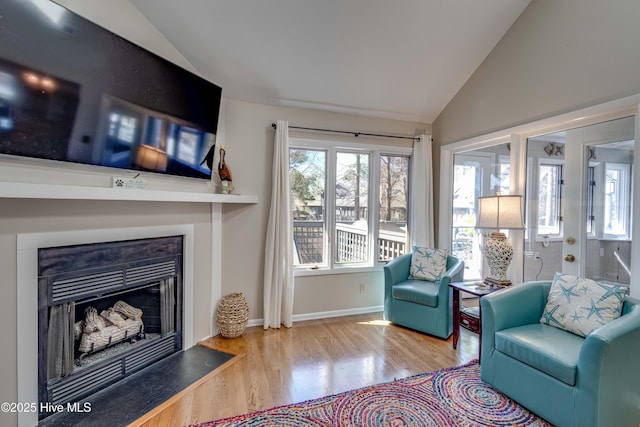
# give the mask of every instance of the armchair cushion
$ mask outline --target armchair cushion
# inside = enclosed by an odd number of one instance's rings
[[[399,283],[393,286],[391,292],[391,297],[401,300],[412,302],[431,307],[438,307],[438,294],[440,290],[440,286],[439,283],[426,281],[408,280],[407,281]]]
[[[583,278],[568,274],[556,273],[548,297],[540,322],[544,324],[565,330],[584,337],[601,326],[621,316],[623,301],[629,289],[625,286],[602,284],[589,279]]]
[[[446,272],[447,262],[447,250],[441,249],[436,249],[418,246],[414,246],[411,261],[409,273],[409,279],[436,281]]]
[[[495,348],[505,354],[553,377],[571,386],[576,385],[576,374],[579,355],[584,339],[578,336],[556,328],[549,328],[548,326],[538,323],[525,325],[496,332],[495,337]]]

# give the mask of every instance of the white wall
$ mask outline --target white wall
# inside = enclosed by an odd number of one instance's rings
[[[640,92],[640,56],[637,49],[637,41],[640,37],[638,18],[640,14],[640,2],[624,0],[564,0],[558,1],[534,0],[440,115],[434,123],[434,136],[439,144],[445,144],[585,107]]]
[[[638,53],[640,2],[623,0],[602,1],[598,0],[533,0],[528,7],[436,120],[433,124],[434,149],[437,154],[440,146],[472,137],[530,122],[630,95],[640,93],[640,57]],[[439,186],[436,177],[435,200],[439,200]],[[439,177],[439,164],[434,167],[435,176]]]
[[[111,0],[107,2],[100,0],[55,0],[55,2],[96,23],[128,40],[133,42],[190,71],[196,72],[195,68],[183,56],[128,0]]]

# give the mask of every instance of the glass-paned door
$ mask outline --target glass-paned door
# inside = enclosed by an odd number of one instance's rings
[[[475,229],[478,209],[478,198],[498,194],[509,194],[510,178],[510,156],[508,143],[478,150],[461,153],[454,156],[453,185],[451,245],[452,255],[461,258],[465,263],[464,280],[479,280],[488,275],[488,269],[484,260],[482,248],[486,237],[481,231]]]
[[[632,175],[634,162],[634,117],[628,117],[574,129],[529,138],[527,145],[527,180],[526,219],[527,231],[524,244],[524,280],[543,280],[552,279],[555,272],[563,272],[582,276],[601,281],[624,284],[630,284],[631,242],[631,218],[633,203]]]

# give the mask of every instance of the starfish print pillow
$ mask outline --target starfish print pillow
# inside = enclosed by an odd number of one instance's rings
[[[436,249],[418,246],[414,246],[410,266],[409,279],[436,281],[446,272],[447,254],[447,250],[443,249]]]
[[[548,325],[553,326],[584,337],[601,326],[621,316],[623,302],[629,288],[625,286],[599,283],[593,280],[568,274],[556,273],[554,277],[547,301],[540,322]]]

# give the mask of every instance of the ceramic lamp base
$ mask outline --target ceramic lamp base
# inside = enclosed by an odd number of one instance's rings
[[[506,275],[507,269],[513,257],[513,249],[511,245],[504,234],[500,232],[493,232],[491,235],[491,239],[486,242],[484,247],[485,257],[490,269],[490,274],[484,281],[487,283],[501,286],[505,286],[511,284],[511,281],[507,279]]]

